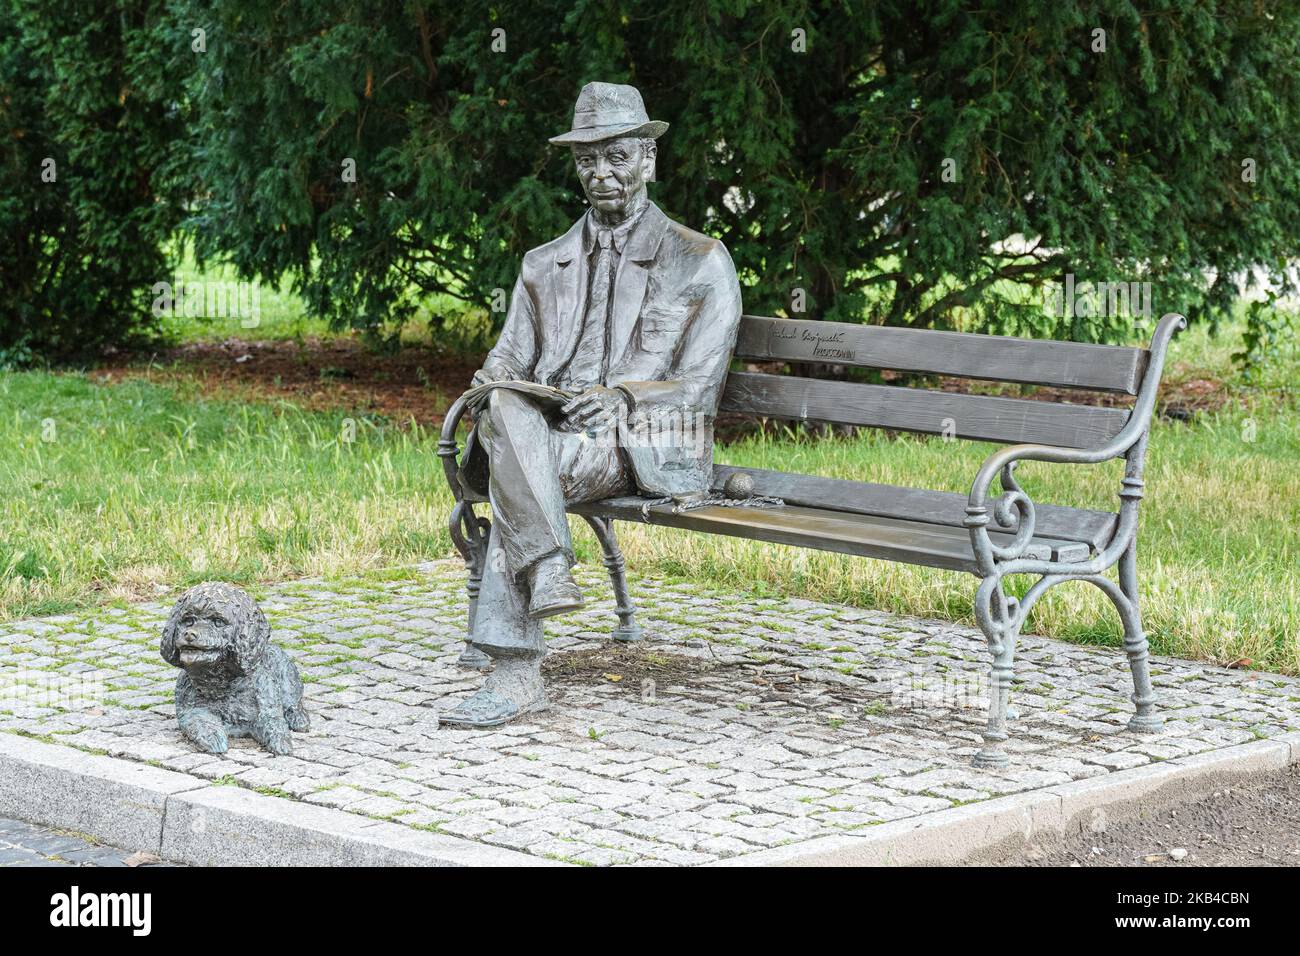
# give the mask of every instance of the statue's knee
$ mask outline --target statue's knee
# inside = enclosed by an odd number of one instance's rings
[[[490,444],[494,436],[494,425],[490,408],[485,406],[480,408],[476,416],[475,427],[475,434],[479,442],[486,447]]]
[[[499,389],[490,392],[478,413],[477,430],[481,439],[487,442],[504,430],[503,420],[505,416],[504,410],[506,403],[503,397],[503,391]]]
[[[507,388],[496,388],[489,394],[488,405],[490,412],[501,412],[518,406],[522,400],[519,395]]]
[[[485,411],[484,417],[488,425],[488,434],[503,434],[507,432],[512,421],[532,413],[536,414],[536,409],[522,396],[507,389],[496,389],[490,393]]]

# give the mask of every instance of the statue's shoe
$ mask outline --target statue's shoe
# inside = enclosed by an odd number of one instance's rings
[[[544,710],[550,706],[545,696],[522,704],[511,699],[487,690],[481,690],[448,712],[439,716],[440,725],[459,727],[482,728],[498,726],[525,714]]]
[[[582,609],[584,602],[583,595],[573,578],[566,561],[562,558],[551,558],[538,562],[529,573],[530,597],[528,612],[530,618],[537,620]]]

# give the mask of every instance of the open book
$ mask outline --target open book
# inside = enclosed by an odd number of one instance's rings
[[[560,407],[576,397],[577,393],[542,384],[520,380],[508,380],[485,383],[472,387],[463,394],[470,408],[477,408],[492,390],[504,388],[524,394],[546,405]]]

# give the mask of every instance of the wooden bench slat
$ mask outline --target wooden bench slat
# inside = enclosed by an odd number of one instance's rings
[[[792,506],[768,508],[735,508],[708,506],[675,514],[667,504],[652,506],[648,511],[648,523],[697,531],[954,570],[975,572],[976,566],[967,531],[934,524]],[[572,506],[572,512],[633,521],[643,521],[643,500],[634,496]],[[1035,539],[1026,551],[1026,557],[1067,561],[1085,560],[1090,553],[1087,544]],[[994,532],[990,535],[997,544],[1009,544],[1010,536]]]
[[[755,494],[777,497],[792,505],[910,520],[964,529],[968,494],[937,491],[759,469],[714,465],[712,487],[720,491],[731,474],[742,473],[753,478]],[[1046,504],[1035,504],[1035,531],[1037,537],[1083,542],[1099,552],[1111,539],[1118,520],[1115,513]],[[1011,526],[990,525],[991,529],[1013,534],[1019,526],[1018,518]]]
[[[729,374],[721,405],[722,410],[756,416],[878,427],[896,430],[936,434],[947,433],[966,439],[1010,443],[1041,443],[1076,448],[1091,448],[1103,445],[1123,428],[1129,416],[1128,410],[865,384],[829,381],[761,373],[742,372]]]
[[[825,363],[1026,384],[1057,386],[1136,394],[1146,370],[1150,353],[1145,349],[1048,340],[1036,340],[990,335],[818,321],[746,316],[742,320],[735,356],[751,359]]]

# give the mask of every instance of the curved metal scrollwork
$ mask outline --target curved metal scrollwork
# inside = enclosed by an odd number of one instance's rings
[[[453,543],[468,565],[474,565],[486,552],[488,537],[491,525],[489,519],[475,515],[472,503],[464,500],[455,503],[449,517],[449,530]]]
[[[1159,727],[1149,678],[1147,642],[1140,623],[1135,557],[1138,510],[1143,491],[1142,472],[1150,424],[1169,340],[1187,323],[1181,315],[1169,314],[1161,318],[1152,339],[1147,370],[1125,427],[1103,446],[1089,450],[1030,444],[1012,445],[995,452],[983,464],[973,484],[964,523],[970,533],[977,574],[981,579],[973,609],[993,656],[990,710],[984,748],[976,758],[977,766],[1002,767],[1008,760],[1001,748],[1007,738],[1005,723],[1015,642],[1030,611],[1047,590],[1065,581],[1085,581],[1099,587],[1117,608],[1124,626],[1124,645],[1134,677],[1136,711],[1129,728],[1145,732]],[[1066,463],[1096,463],[1121,457],[1126,461],[1116,525],[1109,541],[1087,560],[1076,562],[1045,559],[1028,554],[1035,530],[1035,505],[1013,474],[1020,460]],[[1019,600],[1005,592],[1004,579],[1015,573],[1041,576]],[[990,510],[998,528],[1017,528],[1010,543],[995,544],[989,530]],[[996,478],[1003,492],[990,503],[990,488]],[[1104,572],[1119,564],[1119,582],[1104,576]]]
[[[1005,561],[1020,557],[1034,536],[1036,522],[1034,504],[1015,479],[1014,471],[1019,462],[1011,460],[1002,470],[999,481],[1005,492],[994,501],[993,514],[998,525],[1005,527],[1017,526],[1017,533],[1008,546],[998,546],[989,541],[986,525],[979,536],[983,542],[987,542],[987,550],[994,561]]]
[[[477,564],[481,570],[481,562],[486,553],[487,539],[490,523],[487,519],[475,515],[472,502],[466,500],[459,476],[459,457],[460,449],[455,437],[458,426],[468,407],[463,397],[456,400],[448,410],[443,422],[437,453],[443,463],[444,473],[455,502],[448,519],[449,532],[454,545],[472,571]]]

